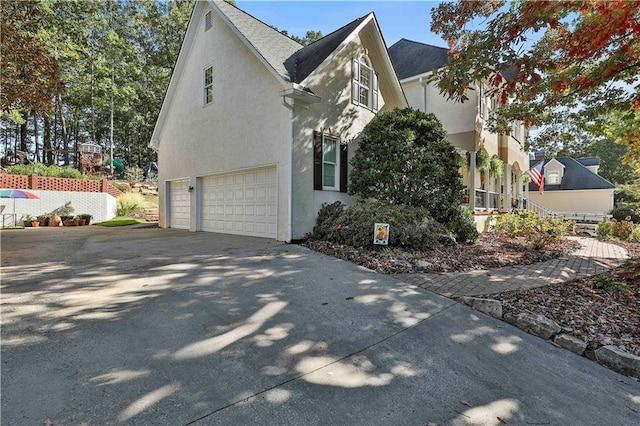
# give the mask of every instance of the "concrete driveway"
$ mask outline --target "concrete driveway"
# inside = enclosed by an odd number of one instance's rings
[[[624,425],[640,425],[640,384],[497,320],[485,316],[455,302],[347,263],[296,247],[268,240],[162,229],[80,227],[65,229],[32,229],[0,232],[2,247],[2,397],[1,424],[6,425],[147,424],[151,425],[266,424],[386,424],[402,425],[449,424]]]

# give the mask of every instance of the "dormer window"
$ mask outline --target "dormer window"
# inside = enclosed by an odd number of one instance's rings
[[[377,113],[378,108],[378,90],[377,77],[368,57],[364,55],[359,58],[353,60],[352,75],[353,73],[352,96],[352,100],[354,104],[365,107]]]
[[[546,180],[548,185],[560,184],[560,173],[557,171],[548,171],[546,174]]]

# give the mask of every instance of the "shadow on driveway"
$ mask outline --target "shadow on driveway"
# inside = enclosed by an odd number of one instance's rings
[[[82,424],[416,424],[435,423],[500,425],[502,419],[512,424],[636,424],[640,414],[640,387],[638,383],[443,297],[301,247],[286,245],[270,240],[164,229],[86,228],[2,232],[2,424]]]

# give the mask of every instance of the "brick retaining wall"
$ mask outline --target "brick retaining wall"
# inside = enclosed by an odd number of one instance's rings
[[[122,192],[113,186],[111,182],[104,178],[100,180],[85,179],[46,177],[35,175],[28,175],[0,174],[0,188],[41,190],[80,192],[105,192],[115,197],[119,196]]]

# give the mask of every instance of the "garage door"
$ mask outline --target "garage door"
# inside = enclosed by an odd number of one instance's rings
[[[205,231],[274,238],[277,234],[277,176],[276,167],[270,167],[241,172],[210,176],[202,178],[202,193],[201,230]]]
[[[169,210],[170,210],[168,227],[183,229],[190,229],[190,199],[188,189],[188,180],[181,180],[179,181],[172,181],[169,185]]]

